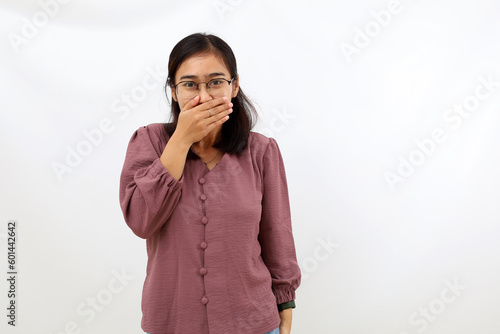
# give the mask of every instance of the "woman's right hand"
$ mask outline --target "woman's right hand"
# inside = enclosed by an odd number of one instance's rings
[[[182,109],[179,115],[176,129],[174,135],[176,135],[177,139],[182,141],[189,146],[201,140],[217,127],[229,119],[229,115],[232,111],[233,104],[229,101],[227,97],[220,97],[201,104],[199,105],[200,97],[196,96],[188,102],[186,104]]]

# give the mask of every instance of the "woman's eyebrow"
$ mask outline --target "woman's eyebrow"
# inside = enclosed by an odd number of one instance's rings
[[[214,77],[221,76],[225,76],[225,74],[221,72],[216,72],[209,74],[208,77]]]
[[[182,76],[181,76],[179,80],[188,79],[197,79],[198,77],[194,75],[184,75]]]

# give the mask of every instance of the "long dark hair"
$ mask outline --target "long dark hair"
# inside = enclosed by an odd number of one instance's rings
[[[184,61],[193,56],[203,54],[213,54],[221,59],[229,71],[232,78],[237,78],[238,76],[236,59],[232,50],[228,44],[220,38],[211,34],[195,33],[184,38],[176,44],[171,53],[169,58],[168,69],[168,77],[165,86],[165,92],[168,98],[167,92],[175,83],[175,76],[178,69]],[[245,95],[240,86],[237,96],[232,99],[233,107],[233,111],[227,121],[223,123],[222,130],[222,139],[214,146],[222,151],[230,153],[240,153],[246,148],[250,132],[254,125],[257,119],[257,113],[255,108],[249,98]],[[177,124],[180,111],[179,105],[172,97],[171,104],[172,123],[165,124],[166,131],[171,136],[175,130]],[[195,154],[187,154],[191,158],[196,158]]]

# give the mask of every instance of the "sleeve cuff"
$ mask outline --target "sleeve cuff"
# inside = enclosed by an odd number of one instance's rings
[[[179,180],[175,179],[163,165],[160,159],[161,158],[157,158],[153,163],[151,167],[151,171],[155,178],[156,177],[160,177],[165,176],[169,187],[178,187],[181,183],[182,185],[183,177],[183,173]]]
[[[286,309],[292,308],[292,309],[296,307],[295,300],[293,300],[288,302],[280,304],[277,305],[278,309],[279,313],[280,312]]]
[[[282,304],[290,301],[295,300],[295,290],[292,288],[287,288],[289,289],[282,290],[282,289],[274,291],[277,303],[278,304]]]

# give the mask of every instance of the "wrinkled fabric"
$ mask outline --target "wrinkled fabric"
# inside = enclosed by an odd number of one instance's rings
[[[200,159],[187,159],[182,177],[178,181],[170,175],[159,159],[169,138],[162,124],[157,123],[139,128],[130,139],[120,181],[120,203],[126,223],[137,236],[146,239],[148,261],[142,299],[142,330],[157,334],[195,333],[200,334],[266,333],[278,327],[280,322],[277,304],[294,300],[301,276],[297,262],[292,230],[287,183],[282,157],[276,140],[251,131],[247,148],[240,154],[225,153],[219,163],[210,171]]]

